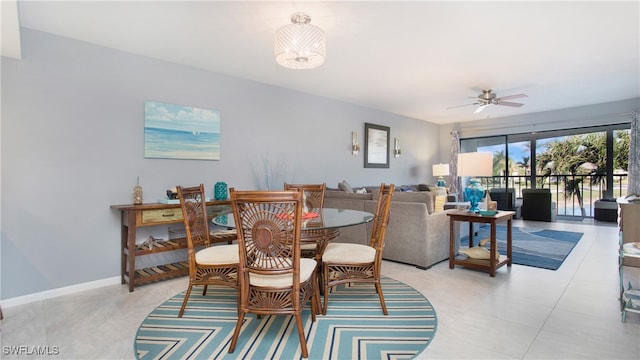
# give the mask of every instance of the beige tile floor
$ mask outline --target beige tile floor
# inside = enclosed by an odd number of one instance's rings
[[[552,271],[516,265],[499,269],[495,279],[485,273],[458,267],[451,271],[445,261],[426,271],[410,266],[389,262],[384,262],[383,273],[408,284],[421,291],[432,303],[437,313],[438,327],[434,340],[418,358],[425,359],[640,359],[640,314],[629,314],[625,323],[621,322],[618,302],[617,227],[613,224],[565,222],[547,223],[516,220],[514,226],[538,227],[585,232],[584,236],[558,271]],[[0,358],[117,359],[134,359],[133,340],[138,327],[148,313],[168,298],[186,288],[187,278],[181,278],[139,287],[131,294],[125,286],[116,285],[4,309],[5,320],[1,322],[1,342],[3,349]],[[5,347],[20,346],[47,346],[60,351],[58,356],[9,356]],[[640,268],[628,268],[635,281],[640,281]]]

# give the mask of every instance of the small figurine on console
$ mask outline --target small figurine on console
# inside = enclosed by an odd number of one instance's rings
[[[177,199],[178,197],[178,195],[176,187],[174,187],[171,189],[166,191],[167,197],[170,199]]]

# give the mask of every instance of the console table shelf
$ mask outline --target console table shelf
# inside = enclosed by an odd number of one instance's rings
[[[175,238],[177,239],[162,240],[158,240],[154,242],[152,248],[150,249],[145,245],[137,245],[134,252],[134,256],[139,256],[162,252],[169,251],[173,251],[186,248],[187,246],[186,241],[187,243],[187,238]],[[129,249],[125,248],[124,250],[127,255],[129,255]]]
[[[134,273],[134,282],[138,285],[183,276],[188,274],[189,270],[187,260],[179,262],[138,269]],[[129,276],[128,274],[124,277],[129,281]]]
[[[111,209],[121,211],[121,278],[122,284],[129,284],[129,292],[134,291],[134,286],[181,276],[188,274],[188,263],[183,261],[144,268],[136,269],[135,262],[136,257],[158,253],[183,249],[187,248],[187,242],[185,237],[180,237],[173,239],[155,241],[150,249],[146,246],[136,244],[136,230],[141,227],[167,225],[183,222],[182,212],[179,204],[171,204],[149,203],[151,204],[134,205],[130,204],[120,205],[111,205]],[[226,200],[207,201],[207,213],[210,218],[231,213],[230,201]],[[212,236],[213,242],[226,242],[236,235],[223,233],[222,235]]]

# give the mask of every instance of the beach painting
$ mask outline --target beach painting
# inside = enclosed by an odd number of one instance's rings
[[[151,101],[145,101],[144,108],[144,158],[184,159],[211,160],[220,160],[220,111]]]

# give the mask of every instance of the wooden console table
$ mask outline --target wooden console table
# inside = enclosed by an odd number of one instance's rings
[[[495,277],[496,270],[506,264],[509,268],[512,264],[512,219],[516,212],[510,211],[500,211],[496,214],[491,216],[484,216],[466,211],[461,209],[460,211],[450,212],[446,215],[450,216],[450,249],[449,266],[451,270],[457,265],[483,270],[488,270],[491,277]],[[454,228],[456,221],[465,222],[469,222],[469,247],[473,247],[473,223],[487,223],[491,225],[490,242],[490,260],[469,258],[463,259],[457,259],[455,251],[455,240]],[[502,255],[498,258],[495,256],[497,248],[496,231],[496,224],[502,222],[507,222],[507,252],[506,256]]]
[[[159,241],[150,249],[136,246],[136,229],[141,227],[165,225],[184,222],[180,204],[170,204],[152,203],[154,204],[130,205],[111,205],[111,209],[119,210],[121,214],[121,276],[122,284],[128,283],[130,292],[134,291],[134,286],[188,274],[188,262],[184,261],[139,269],[135,268],[135,257],[162,252],[183,249],[187,247],[186,237],[181,237],[164,241]],[[231,213],[230,200],[207,201],[207,211],[210,218]]]

